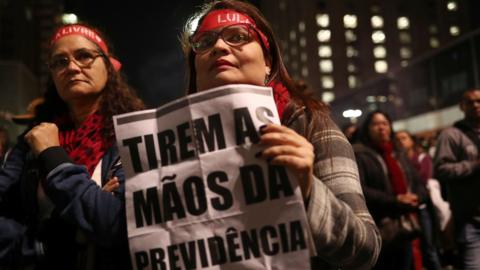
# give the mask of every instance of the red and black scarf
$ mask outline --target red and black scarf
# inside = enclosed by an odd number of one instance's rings
[[[87,117],[77,129],[75,129],[72,120],[66,117],[57,119],[55,122],[59,128],[59,138],[60,144],[64,149],[72,160],[77,164],[86,166],[89,173],[92,175],[97,165],[100,161],[113,142],[113,137],[105,138],[102,133],[103,127],[103,117],[98,113],[93,113]]]
[[[376,146],[380,151],[385,162],[388,170],[389,177],[393,191],[396,195],[403,194],[407,193],[407,187],[406,178],[397,160],[393,156],[393,145],[390,141],[385,143],[382,143]]]

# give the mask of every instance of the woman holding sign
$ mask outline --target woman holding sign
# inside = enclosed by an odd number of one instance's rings
[[[127,85],[119,72],[121,65],[112,55],[102,35],[95,29],[79,24],[64,26],[57,30],[51,40],[48,63],[51,79],[42,104],[37,107],[31,126],[20,138],[0,173],[0,268],[17,269],[33,266],[37,269],[120,269],[129,268],[124,206],[124,174],[120,164],[114,137],[112,115],[142,109],[144,105]]]
[[[189,94],[228,84],[247,84],[273,87],[275,100],[283,125],[268,124],[260,129],[261,142],[266,148],[257,156],[268,160],[270,164],[287,166],[296,174],[303,196],[308,220],[315,244],[317,255],[313,260],[313,269],[342,268],[363,269],[373,267],[379,254],[381,242],[377,228],[366,207],[351,146],[329,117],[327,107],[296,88],[282,61],[278,45],[269,24],[256,8],[249,4],[234,0],[224,0],[207,4],[192,20],[199,19],[197,29],[187,29],[184,35],[183,43],[188,63],[188,84]]]

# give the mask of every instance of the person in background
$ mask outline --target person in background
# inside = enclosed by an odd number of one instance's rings
[[[312,234],[318,256],[313,259],[312,269],[331,269],[335,268],[356,269],[368,269],[374,265],[380,250],[381,240],[377,229],[366,207],[351,146],[330,118],[326,106],[297,88],[285,68],[277,41],[268,22],[254,6],[245,2],[233,0],[226,0],[207,3],[192,20],[199,19],[197,28],[190,29],[191,21],[187,22],[183,40],[183,47],[187,58],[188,90],[189,94],[228,84],[247,84],[273,87],[275,102],[283,125],[269,124],[261,128],[261,143],[266,147],[257,157],[269,160],[270,164],[286,166],[294,172],[304,199],[307,218]]]
[[[395,133],[395,138],[401,150],[402,148],[419,174],[425,189],[427,189],[427,182],[433,177],[433,168],[432,161],[429,155],[423,151],[423,148],[417,144],[416,138],[407,131],[403,130]],[[436,221],[434,214],[433,207],[430,200],[427,200],[426,208],[419,209],[419,216],[422,226],[423,231],[421,239],[422,241],[422,249],[423,261],[427,269],[442,269],[440,260],[435,242],[434,231],[439,229],[435,227]]]
[[[456,243],[459,250],[461,263],[461,269],[480,269],[480,197],[479,193],[480,189],[480,159],[479,155],[480,143],[480,89],[471,89],[464,92],[460,101],[460,108],[464,113],[464,119],[458,121],[451,127],[444,129],[440,134],[437,140],[436,149],[436,153],[434,159],[434,175],[446,188],[447,197],[451,207],[453,217]]]
[[[102,34],[94,28],[81,24],[61,26],[51,38],[48,64],[50,71],[50,81],[42,103],[36,107],[34,117],[27,131],[19,137],[0,174],[0,268],[71,269],[130,269],[124,203],[124,176],[115,142],[112,115],[143,109],[143,103],[126,83],[120,72],[121,63],[114,58]]]
[[[358,134],[358,125],[354,123],[350,123],[344,126],[343,125],[342,131],[350,143],[352,144],[356,143],[357,138]]]
[[[3,164],[11,149],[10,148],[10,141],[8,131],[6,128],[0,126],[0,167],[4,165]]]
[[[388,229],[385,221],[397,219],[404,215],[412,215],[415,219],[419,208],[424,203],[426,196],[426,192],[418,175],[406,156],[395,147],[391,120],[387,114],[381,111],[374,111],[367,115],[359,131],[359,143],[354,145],[354,150],[358,166],[360,177],[368,208],[381,231],[386,233]],[[419,240],[407,238],[389,242],[385,241],[375,269],[422,269],[422,259]]]

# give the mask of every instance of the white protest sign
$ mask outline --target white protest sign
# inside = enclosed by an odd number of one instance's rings
[[[280,123],[271,88],[246,85],[228,85],[181,98],[156,109],[124,114],[114,118],[116,136],[126,175],[126,208],[128,232],[132,263],[135,269],[310,269],[310,258],[309,247],[311,242],[301,193],[296,181],[284,167],[274,166],[254,156],[262,149],[259,143],[259,127],[269,122]]]

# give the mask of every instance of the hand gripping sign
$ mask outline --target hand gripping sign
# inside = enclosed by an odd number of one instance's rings
[[[123,114],[114,118],[115,128],[119,148],[126,174],[126,207],[129,241],[133,266],[137,269],[310,269],[309,263],[311,240],[300,190],[296,181],[285,167],[271,165],[262,159],[255,158],[255,153],[262,150],[259,144],[259,127],[269,122],[280,123],[270,88],[247,85],[227,85],[178,99],[157,109]]]

